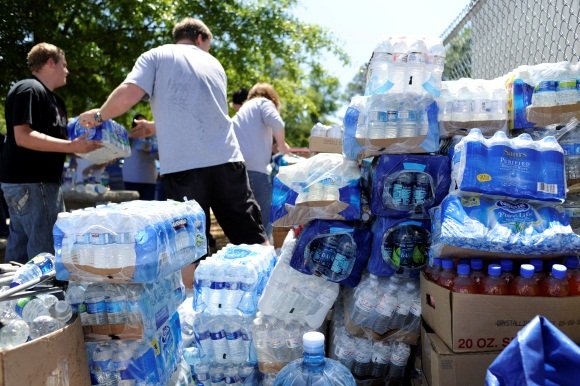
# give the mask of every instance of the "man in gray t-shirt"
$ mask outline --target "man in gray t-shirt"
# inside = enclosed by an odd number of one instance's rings
[[[157,47],[142,54],[122,84],[113,91],[101,108],[87,111],[79,117],[80,123],[90,128],[104,120],[113,118],[123,114],[148,95],[155,121],[137,121],[130,137],[145,137],[157,133],[160,168],[164,181],[167,198],[181,200],[185,197],[196,200],[206,212],[207,233],[209,237],[209,212],[211,208],[229,241],[235,244],[268,243],[261,221],[259,208],[249,187],[246,169],[227,109],[227,78],[221,63],[209,53],[212,35],[208,27],[199,19],[186,18],[173,28],[174,43]]]

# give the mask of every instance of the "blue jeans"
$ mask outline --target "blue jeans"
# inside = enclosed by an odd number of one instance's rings
[[[252,171],[248,171],[249,182],[255,197],[260,207],[262,222],[269,239],[272,234],[272,226],[270,222],[270,216],[272,196],[272,183],[269,175],[263,173]]]
[[[62,191],[59,183],[26,183],[20,184],[2,183],[1,187],[9,209],[10,219],[10,232],[5,253],[5,261],[17,261],[23,264],[39,253],[44,252],[54,253],[53,229],[58,213],[65,211]]]

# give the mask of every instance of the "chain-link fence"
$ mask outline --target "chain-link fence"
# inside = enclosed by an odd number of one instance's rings
[[[547,62],[569,61],[576,62],[580,60],[580,0],[471,0],[464,10],[445,31],[442,36],[447,50],[445,78],[451,80],[467,77],[483,79],[491,79],[505,74],[520,65],[526,64],[531,65]]]

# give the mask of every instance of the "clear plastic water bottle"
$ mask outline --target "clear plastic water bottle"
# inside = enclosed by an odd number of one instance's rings
[[[460,122],[467,122],[473,120],[473,114],[474,106],[473,93],[466,84],[458,89],[455,99],[453,103],[453,107],[452,120]]]
[[[393,207],[403,209],[405,209],[411,205],[413,198],[413,188],[415,184],[415,173],[403,171],[397,176],[392,185],[391,195]]]
[[[410,346],[403,342],[397,342],[393,344],[387,378],[389,382],[393,380],[399,380],[404,378],[406,365],[410,355]]]
[[[10,285],[11,288],[41,277],[53,271],[54,271],[54,255],[47,253],[40,253],[34,257],[16,271],[13,279]]]
[[[389,69],[390,73],[389,77],[393,83],[392,93],[403,93],[407,92],[408,82],[409,84],[409,78],[407,75],[407,56],[408,50],[407,39],[404,35],[393,39],[392,41],[393,61],[393,66]]]
[[[209,363],[200,362],[196,367],[195,365],[195,374],[197,382],[203,385],[204,386],[211,386],[210,373],[210,367]]]
[[[212,344],[212,348],[213,354],[214,359],[219,362],[226,362],[229,358],[229,352],[226,337],[224,324],[221,317],[216,317],[211,320],[209,327],[209,331]]]
[[[375,312],[376,316],[373,324],[372,329],[379,334],[383,334],[387,331],[392,318],[396,310],[398,302],[397,299],[397,292],[400,288],[397,284],[390,282],[382,294],[378,303],[375,308]]]
[[[73,310],[70,303],[65,300],[58,300],[54,305],[50,307],[49,312],[51,316],[55,319],[59,321],[65,326],[71,319],[73,314]]]
[[[276,377],[274,383],[275,386],[303,385],[331,386],[355,386],[356,384],[352,375],[348,369],[338,361],[325,357],[324,350],[324,335],[319,332],[306,332],[303,337],[304,354],[303,358],[292,361],[281,370]]]
[[[225,377],[224,373],[225,367],[222,365],[218,364],[213,364],[210,368],[209,370],[209,374],[212,386],[225,386]]]
[[[7,349],[25,343],[28,339],[30,331],[28,323],[21,319],[9,319],[0,321],[0,349]]]
[[[373,352],[372,345],[371,341],[364,338],[356,338],[357,342],[356,346],[355,351],[354,361],[352,369],[352,373],[359,378],[363,378],[367,377],[371,375],[372,367],[372,358]]]
[[[393,84],[389,79],[389,68],[392,67],[392,48],[390,39],[384,39],[375,49],[368,68],[366,84],[365,95],[369,95],[384,94],[390,90]]]
[[[431,200],[432,196],[432,192],[431,177],[426,173],[421,172],[416,174],[415,185],[414,183],[412,194],[412,201],[415,206],[420,205],[427,203]]]
[[[408,316],[413,300],[413,295],[416,289],[416,283],[409,281],[405,283],[404,289],[402,288],[397,297],[397,307],[390,324],[389,325],[389,329],[402,329]]]
[[[354,324],[361,325],[372,326],[373,322],[372,317],[376,306],[379,300],[377,296],[378,288],[379,284],[377,276],[370,274],[367,280],[360,284],[358,289],[354,295],[354,303],[350,315],[350,319]]]
[[[49,315],[41,315],[34,319],[30,324],[30,338],[35,339],[41,337],[50,333],[58,330],[65,326],[61,321],[56,319]]]
[[[384,378],[388,372],[392,349],[392,344],[389,342],[382,341],[378,341],[373,343],[372,367],[370,375],[374,378]]]
[[[580,125],[577,125],[560,138],[559,142],[564,150],[565,158],[565,168],[567,180],[575,180],[580,179]]]
[[[107,319],[109,324],[123,324],[128,322],[128,308],[126,300],[127,296],[126,291],[124,291],[122,286],[118,286],[113,284],[109,285],[105,288],[105,293],[106,309]]]
[[[397,138],[398,107],[399,103],[392,95],[374,95],[369,98],[367,105],[366,123],[367,133],[367,137],[371,139],[392,138]]]
[[[418,135],[418,115],[414,105],[407,100],[402,103],[399,111],[397,117],[397,126],[398,124],[397,137],[400,138],[405,138],[414,137]]]
[[[104,286],[99,283],[89,283],[85,292],[85,302],[87,310],[87,314],[86,321],[88,325],[107,325],[107,306]]]
[[[427,48],[423,38],[417,38],[412,40],[411,40],[408,48],[407,61],[407,75],[408,79],[407,92],[418,94],[423,94],[425,91],[423,85],[426,80],[426,58]]]
[[[17,314],[24,320],[29,323],[39,316],[44,315],[49,315],[49,309],[41,298],[37,297],[26,297],[18,300],[15,307]]]

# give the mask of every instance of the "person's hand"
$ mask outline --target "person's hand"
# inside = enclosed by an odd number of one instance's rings
[[[145,119],[137,119],[133,121],[135,125],[129,133],[129,138],[144,138],[152,136],[156,133],[156,129],[154,121],[149,121]]]
[[[80,153],[78,154],[87,153],[96,150],[104,146],[103,145],[102,141],[86,140],[88,133],[86,133],[81,136],[74,139],[70,144],[70,153]]]
[[[81,125],[85,127],[90,128],[94,127],[101,123],[95,120],[95,116],[99,109],[91,109],[79,115],[78,120]]]
[[[291,153],[290,152],[290,147],[285,141],[277,145],[278,149],[278,152],[285,154]]]

